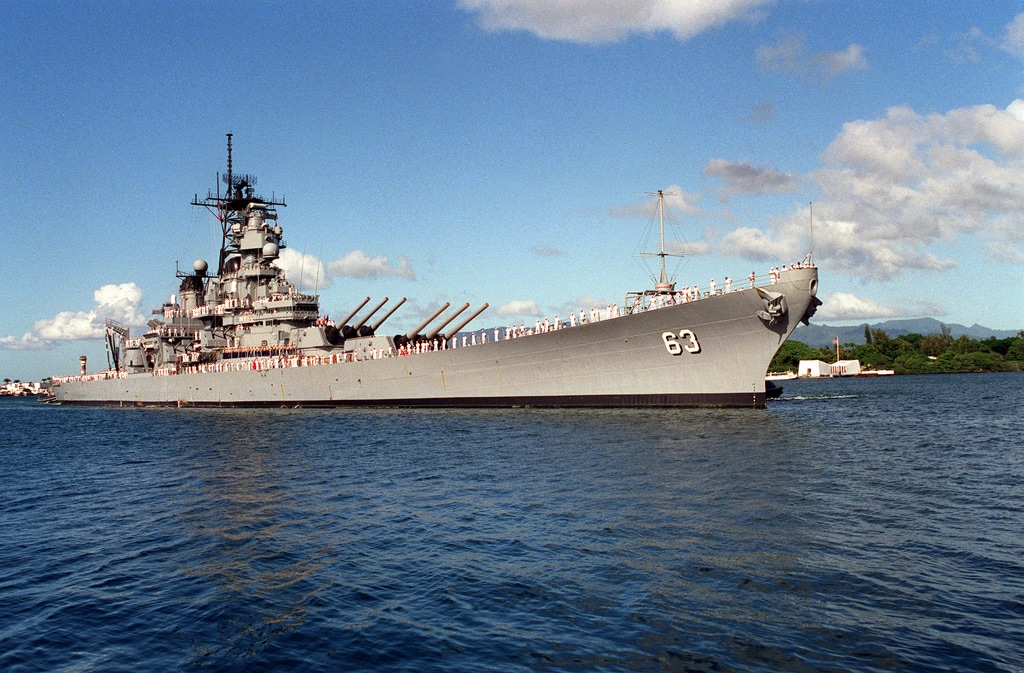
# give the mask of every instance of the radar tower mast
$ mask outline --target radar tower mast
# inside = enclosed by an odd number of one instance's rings
[[[234,225],[243,225],[249,204],[257,203],[267,207],[268,219],[276,220],[276,206],[286,206],[283,197],[280,201],[275,198],[266,199],[255,194],[256,176],[248,174],[233,174],[233,162],[232,133],[227,133],[227,173],[221,177],[226,186],[226,194],[221,195],[219,180],[216,195],[210,190],[203,201],[196,195],[191,205],[206,207],[217,219],[221,226],[222,238],[217,271],[218,276],[223,275],[228,257],[238,253],[236,236],[233,232]]]

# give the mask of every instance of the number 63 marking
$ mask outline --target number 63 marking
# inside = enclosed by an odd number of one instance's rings
[[[683,350],[695,354],[700,352],[701,348],[694,333],[687,329],[679,330],[678,339],[675,333],[671,332],[663,332],[662,339],[669,354],[674,356],[682,354]],[[689,340],[687,344],[680,343],[679,339]]]

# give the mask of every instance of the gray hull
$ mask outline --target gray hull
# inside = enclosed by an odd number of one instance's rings
[[[764,292],[748,289],[555,331],[460,348],[404,356],[288,368],[158,376],[139,374],[117,379],[64,381],[54,386],[54,400],[62,404],[139,406],[254,407],[392,406],[713,406],[764,407],[766,369],[777,350],[813,305],[817,284],[816,268],[783,271],[780,282],[762,288],[785,297],[785,313],[768,318]]]

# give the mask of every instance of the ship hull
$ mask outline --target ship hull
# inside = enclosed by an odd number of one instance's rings
[[[688,406],[765,407],[765,373],[773,356],[814,302],[818,270],[812,268],[784,271],[780,281],[763,289],[786,298],[787,312],[768,320],[764,292],[747,289],[704,299],[519,338],[405,356],[310,366],[164,376],[142,374],[116,379],[63,381],[53,389],[56,403],[82,405],[212,407],[312,407],[351,406],[436,407],[593,406]]]

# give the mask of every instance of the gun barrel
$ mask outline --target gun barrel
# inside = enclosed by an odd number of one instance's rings
[[[378,303],[375,307],[370,310],[368,314],[358,321],[358,323],[353,325],[353,328],[357,330],[365,324],[367,320],[375,314],[389,299],[389,297],[385,297],[382,301]]]
[[[485,303],[483,306],[463,321],[444,335],[444,339],[447,340],[451,338],[489,307],[489,303]]]
[[[424,329],[427,325],[435,319],[445,310],[450,306],[450,302],[446,302],[446,303],[416,328],[406,333],[405,338],[412,339],[419,334],[420,330]]]
[[[379,327],[408,299],[404,297],[394,306],[382,317],[370,326],[375,333]]]
[[[353,310],[342,320],[338,324],[339,329],[345,325],[363,306],[370,301],[370,297],[368,295],[362,303],[361,303]]]
[[[425,335],[427,339],[434,339],[441,331],[441,330],[468,308],[471,305],[467,302],[465,305],[453,313],[439,324],[433,328]]]

